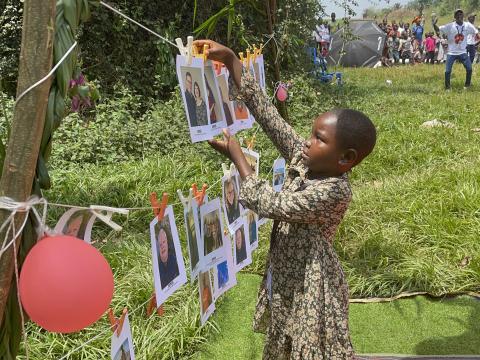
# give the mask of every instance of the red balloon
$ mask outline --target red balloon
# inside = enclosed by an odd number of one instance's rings
[[[282,102],[286,100],[288,95],[287,91],[285,87],[286,86],[281,85],[278,87],[277,94],[277,99]]]
[[[107,261],[97,249],[81,240],[74,237],[61,235],[44,238],[33,247],[26,258],[21,271],[19,282],[21,301],[25,310],[32,320],[43,328],[51,332],[68,333],[80,331],[98,320],[108,308],[113,297],[114,284],[112,271]]]

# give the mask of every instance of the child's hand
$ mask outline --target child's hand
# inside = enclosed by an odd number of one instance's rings
[[[193,42],[193,46],[196,46],[201,51],[203,51],[203,46],[208,44],[209,48],[206,50],[205,54],[207,57],[207,59],[218,61],[225,64],[225,65],[229,65],[232,61],[236,57],[233,51],[229,48],[214,41],[210,40],[197,40]]]
[[[231,136],[228,129],[223,129],[223,140],[217,140],[213,139],[207,141],[216,151],[225,156],[234,162],[243,153],[241,148],[238,142],[235,137]]]

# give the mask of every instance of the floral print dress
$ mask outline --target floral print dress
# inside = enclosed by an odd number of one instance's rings
[[[254,321],[254,330],[267,334],[263,356],[264,360],[316,360],[355,359],[349,335],[348,320],[349,291],[341,265],[332,243],[338,226],[348,208],[352,195],[347,175],[317,179],[309,179],[308,168],[300,161],[304,140],[285,122],[248,72],[243,70],[240,90],[230,80],[230,92],[233,97],[244,101],[257,121],[289,164],[284,186],[281,192],[274,191],[269,181],[260,179],[254,174],[248,176],[242,184],[240,198],[241,203],[258,214],[260,218],[265,217],[274,220],[267,268],[260,288]]]

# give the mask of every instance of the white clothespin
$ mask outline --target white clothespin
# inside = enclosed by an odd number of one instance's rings
[[[188,36],[187,39],[187,43],[186,48],[183,44],[183,40],[182,42],[181,38],[176,38],[175,41],[178,47],[180,54],[181,55],[186,57],[186,61],[187,65],[191,65],[193,54],[193,36]]]
[[[235,165],[233,163],[229,165],[231,166],[229,167],[224,163],[222,163],[222,168],[224,175],[225,176],[229,178],[230,178],[235,175],[236,169]]]
[[[177,193],[181,202],[185,208],[189,211],[192,205],[193,190],[190,188],[188,197],[184,197],[182,191],[179,189],[178,188]]]
[[[114,213],[120,213],[118,214],[128,215],[129,211],[127,209],[119,208],[115,208],[104,206],[94,205],[90,205],[91,212],[98,218],[106,224],[116,231],[121,231],[122,227],[111,220]]]

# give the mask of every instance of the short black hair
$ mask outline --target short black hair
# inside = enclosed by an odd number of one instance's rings
[[[335,109],[331,111],[337,118],[336,135],[336,140],[342,150],[351,149],[355,149],[359,155],[355,165],[359,163],[372,152],[376,142],[376,129],[369,117],[362,113],[362,112],[350,109]]]

